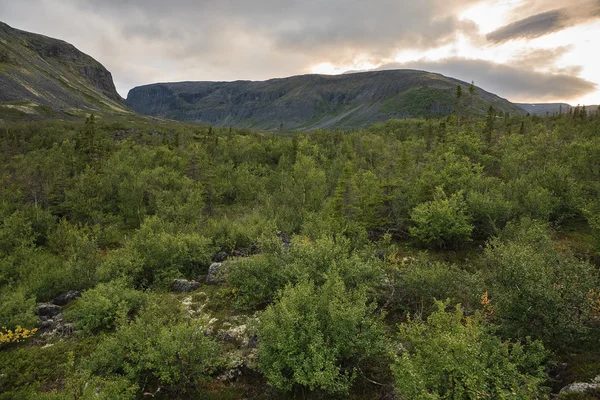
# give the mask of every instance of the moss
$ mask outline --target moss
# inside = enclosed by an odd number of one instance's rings
[[[0,104],[0,119],[11,121],[15,121],[23,119],[29,116],[28,115],[28,114],[22,111],[12,108],[4,107]]]

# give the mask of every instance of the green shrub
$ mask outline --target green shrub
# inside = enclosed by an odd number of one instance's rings
[[[599,284],[597,271],[593,265],[570,256],[561,254],[556,250],[544,225],[530,220],[524,220],[519,223],[511,223],[499,237],[491,240],[485,251],[486,260],[489,268],[488,279],[489,292],[497,314],[502,322],[502,329],[512,337],[522,337],[529,335],[543,339],[545,343],[560,347],[568,345],[581,340],[591,326],[593,316],[588,297],[591,288],[598,293]]]
[[[295,386],[332,393],[347,393],[356,375],[356,368],[359,362],[371,356],[382,355],[383,343],[383,332],[378,322],[373,316],[374,306],[368,305],[364,290],[347,290],[342,280],[337,275],[331,275],[323,287],[317,287],[311,282],[304,281],[295,286],[287,286],[276,303],[270,306],[260,315],[258,328],[260,368],[267,378],[270,385],[279,389],[289,391]]]
[[[474,228],[470,223],[470,218],[465,212],[466,206],[461,192],[456,193],[448,198],[440,187],[438,188],[434,200],[421,204],[414,208],[411,214],[411,219],[414,225],[410,229],[410,235],[423,245],[429,245],[439,247],[443,247],[449,245],[455,246],[465,242],[470,241],[470,235]]]
[[[119,326],[114,334],[105,337],[87,362],[87,368],[95,375],[108,377],[117,376],[123,377],[143,388],[147,382],[155,382],[164,387],[167,391],[171,389],[180,392],[197,389],[199,384],[206,381],[210,375],[221,363],[219,346],[205,334],[207,326],[205,321],[192,319],[186,316],[182,309],[181,304],[175,297],[164,296],[151,299],[134,320]]]
[[[68,311],[66,317],[75,321],[77,328],[87,333],[113,329],[119,317],[127,317],[140,308],[143,304],[146,297],[144,293],[130,288],[122,281],[112,281],[105,284],[101,283],[95,288],[85,291],[83,294]]]
[[[402,350],[392,367],[396,382],[396,390],[402,399],[426,400],[433,399],[511,399],[516,400],[545,398],[542,386],[546,378],[543,365],[547,354],[541,343],[527,340],[524,344],[504,342],[489,333],[481,316],[466,317],[458,304],[454,311],[445,312],[445,303],[437,302],[438,310],[429,316],[427,320],[413,319],[400,326],[400,341]]]
[[[480,274],[471,273],[452,264],[430,261],[423,257],[419,257],[410,261],[396,272],[394,307],[403,311],[413,314],[418,313],[427,315],[436,309],[435,303],[436,299],[449,299],[452,304],[462,303],[467,309],[473,310],[479,307],[479,300],[483,291],[483,283]]]
[[[148,217],[128,244],[130,255],[138,254],[141,260],[138,262],[127,257],[123,261],[127,263],[126,267],[134,267],[128,271],[135,273],[132,277],[137,286],[146,287],[153,285],[164,286],[170,284],[172,279],[180,276],[193,277],[206,272],[211,260],[213,249],[209,239],[197,233],[187,233],[183,232],[173,233],[164,230],[164,227],[156,217]]]
[[[362,285],[377,284],[383,277],[383,269],[381,263],[372,259],[364,259],[351,249],[350,241],[342,237],[335,240],[329,237],[325,237],[312,241],[306,238],[294,237],[290,249],[282,251],[281,246],[271,252],[240,260],[232,264],[229,275],[229,281],[239,292],[238,304],[251,308],[268,304],[275,296],[281,290],[289,283],[295,284],[303,280],[310,280],[319,285],[323,284],[328,274],[335,273],[340,276],[348,288],[355,288]]]
[[[64,378],[69,372],[69,366],[73,355],[72,350],[72,343],[64,342],[59,342],[49,347],[28,346],[6,351],[0,351],[0,392],[4,391],[8,393],[29,390],[34,392],[41,389],[51,390],[59,388]]]
[[[0,289],[0,328],[5,327],[12,330],[18,325],[28,329],[37,328],[39,321],[35,314],[36,304],[35,299],[27,294],[23,287],[15,287],[7,286]]]

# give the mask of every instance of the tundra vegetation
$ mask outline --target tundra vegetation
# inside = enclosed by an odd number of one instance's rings
[[[0,399],[279,399],[283,398],[420,399],[504,399],[595,398],[593,394],[556,394],[566,383],[591,381],[600,371],[600,115],[580,113],[540,117],[497,115],[492,106],[486,118],[459,113],[460,118],[395,120],[351,131],[269,132],[199,126],[134,117],[89,117],[86,122],[54,121],[0,124]],[[198,281],[186,293],[174,292],[174,280]],[[215,285],[206,285],[204,277],[222,267]],[[49,329],[47,314],[62,328]]]

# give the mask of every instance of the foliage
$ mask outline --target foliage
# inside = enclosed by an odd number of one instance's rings
[[[317,391],[316,396],[381,397],[393,378],[380,339],[410,315],[425,318],[436,313],[436,298],[462,304],[464,315],[472,315],[486,292],[487,316],[500,338],[524,343],[530,335],[554,351],[552,365],[567,362],[569,371],[553,387],[569,384],[575,369],[593,372],[600,327],[598,267],[600,243],[600,119],[581,112],[552,116],[512,116],[489,109],[465,85],[457,97],[436,99],[435,91],[411,92],[389,104],[400,113],[419,103],[435,114],[441,107],[455,106],[455,114],[445,119],[392,120],[362,129],[279,133],[183,124],[131,116],[123,118],[99,114],[87,121],[57,120],[2,124],[0,144],[0,326],[33,330],[40,324],[35,305],[75,289],[85,294],[62,309],[77,324],[74,338],[56,342],[48,333],[4,347],[0,354],[1,398],[47,399],[82,398],[138,398],[161,387],[163,397],[195,398],[206,387],[216,399],[226,385],[213,377],[242,354],[253,353],[236,342],[215,343],[229,324],[249,313],[266,311],[263,332],[271,339],[262,374],[280,388]],[[496,342],[488,326],[473,316],[472,328],[447,332],[448,343],[463,343],[468,335],[504,368],[515,342]],[[220,287],[205,286],[191,295],[193,308],[180,309],[189,296],[168,294],[174,279],[202,280],[212,262],[227,259],[229,280]],[[234,393],[262,393],[264,381],[257,370],[228,386]],[[498,387],[517,381],[516,375],[499,373]],[[467,353],[461,371],[482,366]],[[467,386],[491,384],[480,375]],[[581,355],[581,366],[573,366],[569,354]],[[413,382],[427,381],[429,375],[422,372]],[[495,342],[499,353],[487,349]]]
[[[35,305],[35,301],[32,297],[28,297],[24,289],[20,288],[5,287],[0,293],[0,319],[2,326],[12,330],[16,329],[17,326],[21,326],[26,329],[32,329],[37,326],[38,318],[34,315]]]
[[[458,304],[453,311],[445,311],[446,304],[437,302],[437,311],[431,314],[426,320],[412,319],[400,326],[401,352],[392,367],[396,381],[396,389],[402,399],[539,399],[544,398],[542,384],[545,379],[545,372],[542,366],[547,354],[541,342],[527,340],[524,344],[502,341],[490,333],[481,314],[471,317],[466,317]]]
[[[475,274],[452,264],[434,261],[430,261],[424,256],[408,259],[395,271],[394,298],[392,303],[394,307],[414,315],[428,315],[437,308],[435,304],[435,299],[449,299],[452,304],[460,303],[467,309],[473,310],[477,308],[479,295],[482,290],[483,283],[481,274]]]
[[[124,322],[119,326],[114,334],[103,338],[89,360],[87,365],[91,372],[104,376],[120,375],[141,387],[150,380],[156,380],[159,384],[176,392],[183,392],[196,388],[220,365],[219,348],[216,343],[205,335],[206,321],[196,320],[185,317],[176,299],[169,300],[164,298],[150,301],[132,322]]]
[[[441,188],[437,188],[435,199],[415,207],[411,213],[411,218],[414,224],[410,231],[411,236],[415,238],[420,244],[442,247],[449,245],[458,245],[469,240],[474,227],[470,224],[470,219],[465,212],[466,207],[464,202],[462,193],[456,193],[448,198]]]
[[[7,343],[13,343],[22,341],[33,336],[37,332],[37,328],[30,330],[24,328],[19,325],[18,324],[14,330],[7,329],[4,325],[0,330],[0,345]]]
[[[304,237],[294,237],[289,248],[284,250],[281,245],[275,246],[272,250],[248,259],[242,259],[234,263],[231,267],[229,275],[229,281],[236,289],[239,295],[238,304],[245,307],[257,307],[268,304],[288,283],[295,284],[304,280],[309,280],[320,286],[325,282],[326,277],[332,273],[338,274],[349,289],[365,285],[374,284],[382,278],[383,269],[377,261],[363,257],[351,249],[350,240],[342,238],[337,241],[329,237],[323,237],[314,241]]]
[[[381,354],[383,344],[380,324],[373,316],[373,307],[367,304],[367,299],[363,290],[358,289],[348,292],[340,276],[332,275],[321,288],[315,286],[313,282],[304,281],[295,286],[287,286],[276,303],[270,306],[261,314],[258,329],[259,343],[260,368],[267,378],[270,385],[282,390],[289,390],[296,385],[306,387],[312,391],[319,390],[329,393],[347,393],[356,376],[358,363],[367,357]]]
[[[510,223],[499,237],[491,240],[485,253],[490,270],[489,275],[490,294],[504,331],[513,337],[522,337],[529,335],[539,338],[552,345],[562,347],[580,341],[592,325],[593,321],[592,309],[588,296],[591,290],[597,290],[599,284],[597,271],[591,264],[557,252],[550,238],[545,225],[526,219],[518,223]]]
[[[106,284],[100,284],[94,288],[84,292],[83,294],[68,311],[67,318],[74,320],[78,329],[86,333],[96,332],[100,330],[109,330],[114,328],[118,319],[129,316],[141,307],[145,300],[145,294],[130,288],[122,281],[112,281]]]

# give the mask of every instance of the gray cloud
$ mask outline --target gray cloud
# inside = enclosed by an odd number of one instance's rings
[[[514,39],[527,38],[535,38],[564,28],[564,15],[561,10],[554,10],[535,15],[502,27],[488,34],[487,39],[497,43]]]
[[[57,37],[68,41],[103,63],[113,74],[118,89],[124,96],[132,86],[161,81],[263,79],[306,73],[316,64],[327,62],[337,65],[353,65],[357,60],[377,64],[389,62],[402,49],[425,50],[455,42],[460,34],[482,47],[519,37],[533,37],[563,26],[589,20],[590,10],[600,6],[600,0],[573,0],[575,5],[564,10],[564,0],[526,0],[512,15],[510,24],[492,33],[489,43],[480,33],[476,21],[460,20],[459,14],[482,0],[372,0],[169,0],[0,0],[0,18],[18,28]],[[442,63],[414,63],[413,67],[443,68],[446,74],[468,80],[473,79],[490,90],[515,99],[534,98],[537,94],[550,98],[565,89],[570,97],[588,90],[590,83],[574,76],[581,71],[576,67],[558,69],[551,65],[565,52],[566,48],[520,54],[509,67],[486,62],[452,59]],[[532,72],[531,66],[545,61],[546,73]],[[494,85],[494,74],[503,84]],[[476,67],[491,69],[477,73]],[[511,77],[517,79],[516,83],[508,82]]]
[[[264,79],[309,72],[310,67],[322,62],[351,63],[358,59],[379,63],[394,56],[399,49],[407,47],[425,49],[453,42],[458,32],[474,32],[474,23],[459,21],[460,12],[480,0],[422,0],[418,2],[393,0],[366,2],[362,0],[170,0],[18,0],[0,0],[0,15],[10,24],[22,29],[35,31],[67,40],[105,64],[113,73],[118,88],[124,96],[131,86],[165,80],[209,80]]]
[[[571,100],[588,94],[597,90],[597,85],[576,76],[563,73],[540,72],[530,68],[495,63],[489,61],[458,58],[451,58],[439,62],[421,61],[387,64],[378,69],[392,69],[401,68],[420,69],[432,72],[436,72],[468,82],[475,81],[476,85],[483,88],[487,91],[492,92],[516,102],[534,102],[553,101],[558,99]]]
[[[500,43],[511,40],[520,39],[532,39],[562,30],[566,28],[590,21],[600,17],[600,1],[596,0],[576,0],[570,4],[569,8],[564,8],[541,12],[516,21],[497,29],[486,36],[489,41],[496,43]],[[546,6],[554,4],[553,0],[549,2],[545,2]],[[516,10],[515,14],[524,10],[522,8]]]

